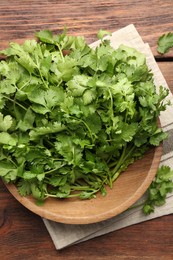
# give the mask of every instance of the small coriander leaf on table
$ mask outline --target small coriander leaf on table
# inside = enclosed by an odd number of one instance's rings
[[[168,52],[173,46],[173,33],[171,32],[164,34],[163,35],[159,37],[157,44],[158,44],[157,51],[162,54],[164,54]]]

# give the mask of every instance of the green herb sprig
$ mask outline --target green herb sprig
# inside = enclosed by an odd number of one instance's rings
[[[166,198],[169,193],[173,192],[173,170],[168,166],[166,166],[162,165],[158,170],[155,178],[152,182],[150,186],[147,191],[147,198],[143,206],[143,212],[147,215],[154,212],[155,208],[155,206],[161,206],[165,204],[166,202]]]

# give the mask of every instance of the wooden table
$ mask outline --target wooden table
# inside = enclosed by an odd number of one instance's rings
[[[163,57],[158,55],[156,50],[157,40],[160,35],[173,30],[173,0],[137,0],[133,1],[127,0],[87,0],[72,1],[62,0],[0,0],[0,50],[8,46],[8,42],[17,40],[22,41],[27,38],[32,38],[35,32],[42,29],[49,29],[57,33],[67,26],[69,34],[78,35],[84,35],[89,43],[96,40],[96,35],[99,29],[105,29],[112,32],[131,23],[134,24],[145,42],[149,43],[161,69],[170,87],[173,92],[173,51]],[[74,245],[61,251],[56,251],[52,241],[40,217],[32,213],[17,202],[9,193],[0,180],[0,257],[2,260],[59,259],[71,260],[86,259],[138,259],[136,260],[145,259],[162,260],[173,259],[173,215],[163,217],[128,227],[77,245]]]

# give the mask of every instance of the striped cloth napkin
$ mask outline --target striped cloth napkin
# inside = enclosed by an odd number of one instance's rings
[[[87,240],[134,224],[142,222],[165,215],[173,213],[173,196],[171,193],[167,198],[167,204],[156,208],[155,212],[146,217],[142,212],[141,207],[131,209],[120,214],[108,220],[102,221],[102,222],[84,225],[75,225],[65,224],[54,222],[43,218],[43,220],[57,250],[71,245],[82,242]],[[155,83],[157,87],[161,85],[168,88],[167,84],[153,56],[148,44],[144,43],[141,38],[134,26],[131,24],[113,33],[110,38],[111,44],[116,49],[120,44],[124,44],[128,46],[133,47],[137,49],[146,55],[147,59],[147,63],[154,73]],[[162,113],[160,117],[161,124],[164,131],[168,132],[169,136],[167,140],[163,143],[163,154],[161,160],[161,165],[167,165],[173,168],[173,106],[169,106],[167,110]],[[95,47],[99,44],[99,40],[91,45],[91,47]],[[171,92],[168,97],[172,103],[173,97]],[[144,196],[136,203],[140,203],[145,198],[146,194]]]

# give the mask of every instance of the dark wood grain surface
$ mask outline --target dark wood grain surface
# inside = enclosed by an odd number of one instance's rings
[[[157,40],[160,35],[169,31],[173,31],[173,0],[162,1],[164,0],[137,0],[135,1],[123,0],[116,1],[112,0],[90,0],[86,1],[82,0],[77,1],[55,0],[0,0],[0,49],[7,47],[10,41],[22,41],[27,38],[32,38],[35,32],[44,29],[49,29],[55,32],[60,32],[66,26],[70,34],[77,35],[84,35],[89,43],[96,40],[96,35],[99,29],[105,29],[112,32],[131,23],[134,24],[145,42],[149,43],[170,88],[173,92],[173,64],[171,60],[173,59],[173,51],[163,57],[156,52]],[[52,241],[40,217],[34,214],[25,208],[11,196],[0,180],[0,259],[4,260],[61,259],[67,260],[94,259],[134,259],[138,260],[142,259],[165,260],[173,259],[173,215],[166,216],[128,227],[59,251],[56,251]]]

